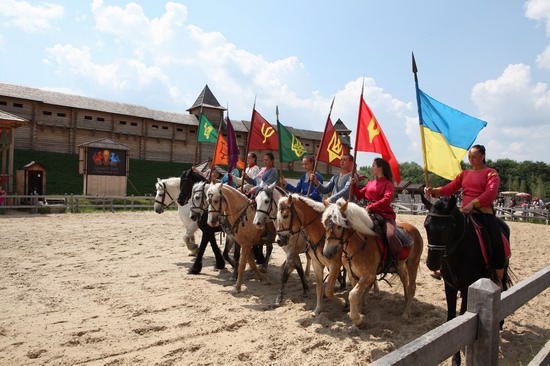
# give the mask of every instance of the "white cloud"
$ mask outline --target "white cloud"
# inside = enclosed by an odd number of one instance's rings
[[[480,134],[477,141],[485,141],[490,146],[494,146],[493,158],[511,158],[517,160],[528,160],[535,156],[548,156],[548,142],[550,138],[550,131],[548,127],[550,112],[550,92],[546,84],[532,82],[530,66],[521,64],[508,66],[499,78],[476,84],[472,91],[472,99],[479,109],[481,118],[488,122],[488,126]]]
[[[541,22],[545,23],[547,35],[550,35],[550,2],[546,0],[528,0],[525,5],[525,16],[531,19]],[[541,68],[550,69],[550,45],[541,54],[537,56],[537,66]]]
[[[6,0],[2,0],[0,3],[0,15],[8,19],[6,25],[20,28],[24,31],[30,33],[52,28],[51,22],[55,20],[63,17],[64,11],[64,6],[47,3],[43,3],[43,5],[35,6],[26,1]]]

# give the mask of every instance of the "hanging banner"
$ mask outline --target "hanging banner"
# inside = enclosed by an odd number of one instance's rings
[[[87,148],[87,175],[98,175],[121,176],[126,175],[126,150],[121,150],[98,148]]]

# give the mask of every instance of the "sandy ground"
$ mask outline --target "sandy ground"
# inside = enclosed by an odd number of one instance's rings
[[[362,330],[353,329],[346,313],[325,301],[325,310],[317,319],[309,316],[315,302],[312,273],[310,297],[304,300],[297,274],[292,274],[283,306],[271,309],[278,290],[283,251],[276,247],[267,275],[272,285],[263,285],[248,274],[241,295],[230,295],[231,284],[229,271],[215,271],[212,250],[207,249],[202,274],[195,276],[186,274],[193,260],[181,244],[181,224],[174,211],[158,215],[152,212],[139,213],[116,213],[0,216],[2,237],[0,247],[0,365],[125,365],[132,364],[187,365],[364,365],[402,346],[443,323],[446,317],[443,283],[430,277],[423,257],[411,319],[403,322],[399,317],[404,305],[401,285],[390,287],[382,282],[380,295],[369,297],[366,312],[367,326]],[[526,365],[550,338],[550,293],[548,289],[507,319],[501,335],[501,365]],[[550,226],[512,222],[512,266],[521,281],[549,264],[547,253],[550,246]],[[424,236],[423,217],[401,215],[398,219],[416,224]]]

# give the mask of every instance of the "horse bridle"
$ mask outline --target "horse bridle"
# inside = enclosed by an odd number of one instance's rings
[[[222,213],[222,206],[224,202],[228,203],[227,199],[224,196],[221,187],[219,192],[220,196],[219,208],[215,209],[212,201],[213,193],[208,193],[208,201],[209,205],[208,210],[208,214],[217,213],[221,217],[220,221],[220,225],[224,230],[228,234],[232,235],[237,232],[239,224],[243,220],[246,215],[246,209],[251,205],[248,201],[243,207],[233,213],[227,214]],[[235,215],[240,212],[239,216],[233,225],[230,225],[229,222],[228,217]],[[214,209],[210,209],[211,206]]]
[[[277,230],[278,235],[291,237],[290,236],[300,233],[305,240],[308,246],[308,248],[312,248],[316,257],[317,257],[316,249],[320,244],[321,248],[325,241],[326,235],[323,235],[319,242],[315,243],[312,242],[307,234],[306,235],[305,229],[313,223],[317,218],[312,219],[310,222],[305,225],[302,224],[302,221],[299,217],[294,207],[293,201],[288,207],[279,206],[279,210],[288,209],[290,210],[290,221],[288,230],[283,227],[283,230]],[[294,216],[298,219],[300,230],[294,232],[292,229],[294,221]],[[316,259],[320,262],[318,258]]]
[[[277,205],[273,196],[273,195],[272,191],[271,194],[268,194],[266,190],[263,190],[270,199],[269,205],[267,211],[266,210],[258,209],[256,207],[256,212],[262,213],[264,214],[270,219],[274,221],[276,220],[276,216],[274,217],[270,216],[270,214],[273,210],[273,207],[277,207]]]
[[[192,190],[190,200],[191,198],[190,212],[200,215],[204,212],[204,204],[206,199],[206,195],[204,193],[205,184],[203,184],[202,187],[198,186]],[[201,197],[200,201],[198,205],[196,205],[195,198],[195,194],[199,192],[200,191],[202,191]]]
[[[168,191],[166,185],[167,184],[163,182],[158,184],[161,185],[163,190],[161,201],[155,199],[155,201],[154,202],[159,204],[162,205],[163,209],[170,207],[175,201]],[[168,205],[164,203],[166,194],[173,201],[169,204]]]

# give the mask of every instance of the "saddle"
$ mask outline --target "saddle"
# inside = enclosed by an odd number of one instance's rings
[[[491,249],[491,245],[490,247],[491,240],[486,228],[476,219],[474,215],[468,215],[469,218],[473,226],[477,236],[482,254],[486,265],[490,265]],[[511,251],[509,242],[504,233],[505,231],[505,222],[504,224],[501,219],[497,218],[497,222],[499,226],[500,231],[504,248],[505,258],[509,259],[511,255]]]

